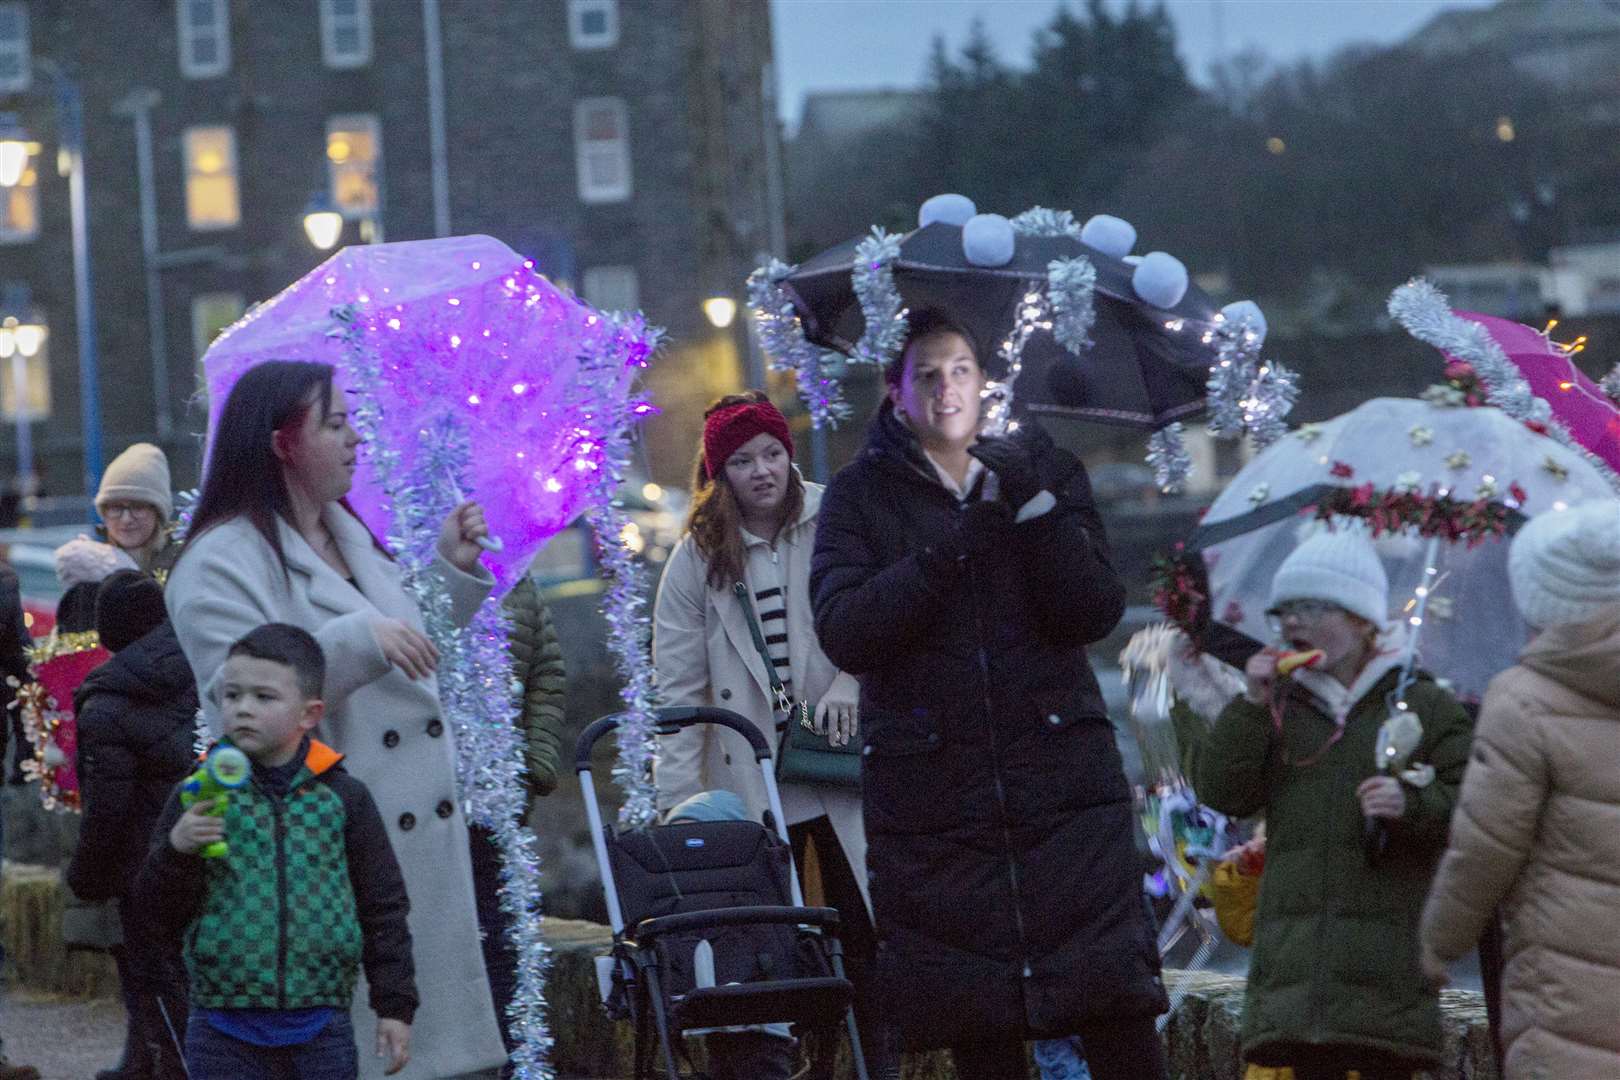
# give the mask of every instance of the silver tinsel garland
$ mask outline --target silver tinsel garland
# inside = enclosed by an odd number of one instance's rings
[[[630,463],[632,426],[655,410],[643,402],[625,402],[611,413],[595,417],[602,452],[595,485],[596,498],[586,516],[594,532],[599,561],[610,583],[601,608],[608,627],[608,640],[624,683],[620,696],[626,707],[616,732],[618,754],[611,774],[625,796],[618,817],[621,828],[643,828],[656,821],[657,803],[653,767],[657,754],[654,711],[659,703],[649,645],[651,633],[646,573],[622,539],[628,519],[616,497]],[[618,348],[601,356],[580,358],[583,369],[600,368],[605,376],[627,364],[642,364],[658,347],[661,331],[631,325],[627,317],[614,315]]]
[[[1578,443],[1563,424],[1552,415],[1550,405],[1533,393],[1527,381],[1482,324],[1458,316],[1450,308],[1448,298],[1428,281],[1416,277],[1393,291],[1387,305],[1391,316],[1417,338],[1471,365],[1483,384],[1487,402],[1520,422],[1537,421],[1546,427],[1548,435],[1589,461],[1616,491],[1620,491],[1620,476],[1602,459]]]
[[[1069,210],[1054,210],[1037,206],[1024,211],[1010,220],[1016,234],[1020,236],[1047,237],[1067,236],[1077,240],[1081,238],[1082,227]]]
[[[841,369],[842,357],[814,346],[805,339],[801,322],[791,299],[779,283],[794,269],[780,260],[771,259],[767,264],[756,269],[748,279],[749,304],[763,349],[773,368],[794,371],[800,397],[805,403],[815,427],[835,427],[850,416],[851,408],[843,396],[837,375]]]
[[[440,523],[457,504],[471,450],[465,429],[457,419],[448,415],[422,428],[418,457],[410,471],[400,469],[401,454],[379,440],[381,414],[375,398],[382,379],[381,363],[365,341],[366,326],[353,307],[333,308],[333,335],[341,339],[352,402],[349,419],[362,438],[361,451],[389,500],[393,517],[388,544],[398,557],[403,583],[419,607],[425,628],[440,653],[437,681],[443,710],[455,733],[459,789],[467,819],[492,831],[501,853],[500,904],[511,917],[510,937],[517,954],[516,986],[509,1014],[519,1044],[511,1058],[517,1080],[549,1080],[555,1075],[548,1062],[554,1043],[548,1025],[543,991],[551,953],[541,933],[542,903],[535,836],[522,822],[527,808],[523,782],[524,742],[514,719],[518,699],[508,644],[509,623],[497,600],[487,600],[467,629],[454,626],[450,596],[434,562]]]
[[[1016,312],[1012,331],[1002,344],[998,353],[1006,370],[1002,379],[990,381],[981,394],[987,403],[982,430],[989,435],[1003,435],[1017,426],[1012,421],[1012,407],[1014,399],[1014,386],[1022,371],[1022,353],[1029,339],[1037,330],[1052,328],[1046,299],[1032,281]]]
[[[907,332],[906,311],[895,283],[892,263],[900,254],[901,238],[875,226],[871,234],[857,245],[852,273],[852,287],[859,301],[865,321],[865,329],[852,357],[856,361],[884,366],[898,354]]]
[[[1182,489],[1191,470],[1192,462],[1184,442],[1184,428],[1180,422],[1174,422],[1153,433],[1148,442],[1147,463],[1154,468],[1156,483],[1166,492],[1175,492]]]
[[[1261,359],[1261,335],[1247,318],[1235,321],[1218,312],[1208,336],[1217,344],[1217,356],[1206,383],[1208,410],[1208,428],[1212,436],[1231,439],[1249,433],[1261,449],[1287,433],[1286,418],[1298,397],[1297,374],[1278,363]]]
[[[1048,266],[1047,298],[1052,312],[1052,332],[1056,341],[1076,357],[1091,347],[1089,335],[1096,319],[1095,304],[1096,269],[1087,256],[1053,259]]]

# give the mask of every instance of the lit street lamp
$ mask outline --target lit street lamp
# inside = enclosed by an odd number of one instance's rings
[[[24,176],[29,157],[39,151],[39,144],[29,141],[27,131],[21,127],[13,113],[0,114],[0,187],[8,188],[17,186]]]
[[[702,306],[705,314],[710,323],[717,329],[725,329],[730,327],[734,321],[737,309],[736,301],[730,297],[722,296],[714,296],[703,301]]]
[[[343,216],[325,192],[317,192],[307,203],[302,218],[303,228],[311,244],[318,249],[324,251],[332,249],[340,239],[344,222]]]
[[[11,396],[7,412],[16,425],[17,489],[19,496],[26,499],[36,491],[36,484],[30,423],[43,418],[48,414],[48,377],[37,380],[42,387],[41,400],[36,401],[31,389],[30,367],[38,360],[42,360],[42,353],[48,334],[47,328],[33,316],[28,322],[21,322],[16,316],[6,316],[0,323],[0,361],[9,365]]]

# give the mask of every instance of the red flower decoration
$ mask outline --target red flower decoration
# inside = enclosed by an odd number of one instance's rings
[[[1351,478],[1354,474],[1354,470],[1352,466],[1342,461],[1334,461],[1330,469],[1331,475],[1338,478]]]
[[[1545,435],[1549,432],[1546,424],[1538,420],[1525,420],[1523,425],[1530,430],[1538,434]]]
[[[1509,492],[1512,498],[1518,503],[1522,505],[1527,499],[1527,494],[1521,486],[1516,482],[1510,484]]]

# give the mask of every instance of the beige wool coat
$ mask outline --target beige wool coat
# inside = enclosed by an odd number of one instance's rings
[[[714,590],[706,584],[707,564],[690,534],[681,541],[666,564],[655,603],[653,652],[662,702],[668,706],[718,706],[753,720],[774,751],[777,743],[768,672],[753,641],[746,615],[730,589]],[[768,809],[764,781],[747,741],[733,731],[705,724],[660,739],[656,777],[661,811],[703,790],[724,789],[737,793],[755,821]],[[775,547],[785,563],[785,601],[792,682],[796,695],[814,704],[833,694],[853,704],[860,694],[854,677],[836,669],[817,644],[809,593],[809,574],[822,486],[806,483],[804,505],[798,520],[783,530]],[[865,870],[866,845],[859,790],[816,785],[783,784],[780,791],[787,825],[827,815],[870,909]]]
[[[1451,828],[1449,845],[1431,889],[1423,920],[1424,945],[1447,963],[1473,949],[1492,910],[1501,903],[1505,921],[1502,1036],[1507,1080],[1609,1080],[1620,1076],[1620,604],[1585,624],[1548,628],[1527,645],[1518,664],[1491,682],[1475,732],[1473,752]]]
[[[270,545],[244,517],[213,527],[192,542],[170,575],[165,597],[179,640],[195,673],[209,726],[221,730],[216,686],[230,645],[250,630],[272,620],[300,626],[316,636],[326,656],[325,715],[317,736],[345,755],[345,768],[368,786],[381,813],[407,886],[419,1005],[412,1031],[411,1062],[400,1076],[413,1080],[448,1077],[499,1065],[505,1058],[481,956],[466,823],[456,794],[454,735],[442,715],[435,679],[412,680],[386,660],[371,628],[375,619],[388,616],[422,629],[421,615],[402,585],[399,567],[376,548],[366,527],[335,503],[322,513],[359,585],[358,591],[319,557],[295,529],[279,521],[288,574],[284,577]],[[469,576],[440,561],[458,623],[468,622],[493,585],[490,575]],[[381,1063],[373,1052],[374,1019],[363,978],[355,996],[354,1017],[362,1077],[381,1076]]]

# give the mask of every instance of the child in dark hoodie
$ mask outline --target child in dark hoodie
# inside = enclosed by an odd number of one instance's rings
[[[117,899],[125,942],[117,964],[129,1025],[123,1064],[97,1074],[103,1080],[163,1080],[184,1076],[176,1036],[183,1037],[186,1014],[184,981],[177,942],[162,940],[131,899],[133,881],[148,851],[153,830],[170,792],[195,766],[194,739],[198,699],[194,677],[166,615],[161,587],[154,579],[135,570],[116,571],[104,581],[96,598],[96,627],[103,645],[114,655],[88,676],[75,695],[83,814],[78,845],[67,871],[67,883],[84,900]]]

